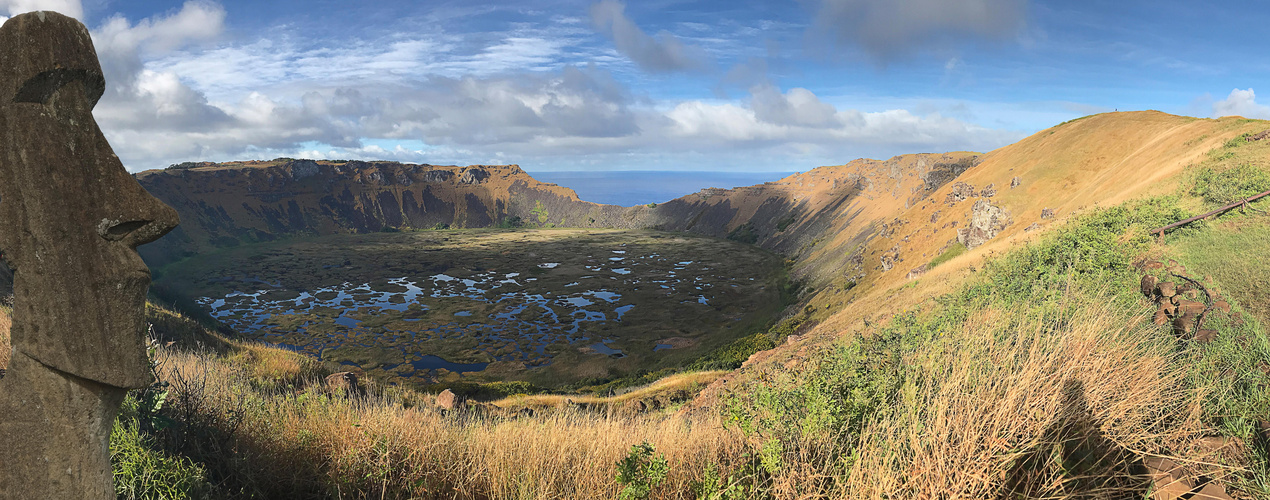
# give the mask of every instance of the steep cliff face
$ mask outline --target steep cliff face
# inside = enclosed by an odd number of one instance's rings
[[[534,180],[516,165],[478,165],[463,167],[401,164],[393,162],[334,162],[303,160],[279,160],[218,164],[187,164],[174,168],[138,173],[137,180],[150,192],[179,211],[182,221],[178,230],[158,242],[141,249],[152,266],[214,248],[275,239],[287,235],[376,232],[386,228],[489,227],[514,217],[537,221],[541,213],[546,223],[574,226],[621,226],[623,209],[580,201],[572,190]]]

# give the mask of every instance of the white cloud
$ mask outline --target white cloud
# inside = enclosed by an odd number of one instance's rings
[[[54,11],[78,19],[83,20],[83,8],[80,0],[0,0],[0,12],[7,12],[9,17],[28,12],[41,10]],[[8,18],[0,16],[0,24]]]
[[[1241,116],[1247,118],[1270,119],[1270,105],[1257,104],[1254,89],[1241,90],[1236,88],[1231,92],[1227,98],[1213,103],[1213,117],[1234,116]]]
[[[1027,0],[817,0],[811,3],[816,7],[816,30],[820,33],[829,34],[840,42],[860,46],[872,57],[880,61],[906,56],[916,51],[939,48],[965,40],[1002,40],[1017,36],[1025,24]]]
[[[648,35],[625,15],[625,4],[616,0],[603,0],[591,6],[590,13],[593,26],[600,32],[612,39],[618,51],[629,58],[644,70],[652,72],[670,72],[702,69],[707,65],[705,53],[699,48],[685,44],[677,37],[667,32],[662,32],[655,36]]]

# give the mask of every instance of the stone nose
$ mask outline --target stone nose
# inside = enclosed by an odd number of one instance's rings
[[[125,205],[129,208],[125,213],[108,214],[99,221],[96,230],[101,237],[111,241],[120,241],[132,248],[154,241],[166,234],[179,224],[179,217],[176,211],[151,195],[133,181],[136,190],[131,194],[132,202]]]

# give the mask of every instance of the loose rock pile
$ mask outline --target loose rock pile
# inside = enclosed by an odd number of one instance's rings
[[[1186,268],[1170,260],[1167,266],[1160,262],[1148,262],[1143,268],[1149,273],[1143,276],[1140,283],[1140,290],[1143,295],[1155,301],[1158,307],[1152,321],[1158,325],[1171,324],[1174,333],[1178,338],[1204,343],[1214,341],[1219,333],[1214,329],[1204,328],[1205,321],[1216,315],[1228,315],[1239,325],[1243,321],[1239,313],[1232,313],[1229,303],[1222,299],[1219,289],[1205,287],[1201,281],[1185,275]],[[1164,269],[1173,279],[1161,279],[1150,272]]]
[[[1156,302],[1157,308],[1153,320],[1156,325],[1171,325],[1174,333],[1179,339],[1205,343],[1215,340],[1218,335],[1218,330],[1204,327],[1205,321],[1220,314],[1229,317],[1237,324],[1244,322],[1237,312],[1233,313],[1228,302],[1222,299],[1219,289],[1204,286],[1209,279],[1198,280],[1187,275],[1186,267],[1170,259],[1167,264],[1156,261],[1146,263],[1140,267],[1146,272],[1140,280],[1140,293]],[[1152,499],[1173,500],[1187,498],[1228,499],[1232,498],[1221,485],[1184,465],[1163,457],[1149,457],[1144,464],[1154,484]],[[1235,438],[1210,437],[1200,440],[1199,449],[1191,451],[1199,456],[1197,462],[1210,462],[1214,456],[1229,453],[1242,453],[1243,442]]]

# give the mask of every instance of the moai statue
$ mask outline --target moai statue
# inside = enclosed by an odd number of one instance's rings
[[[114,499],[108,445],[110,430],[126,391],[152,382],[145,346],[144,304],[151,273],[134,248],[163,236],[179,222],[175,211],[150,195],[128,174],[95,123],[91,112],[106,87],[88,30],[77,20],[52,12],[34,12],[10,18],[0,29],[0,251],[14,274],[14,303],[11,334],[12,356],[6,375],[0,381],[0,498],[61,499]]]

